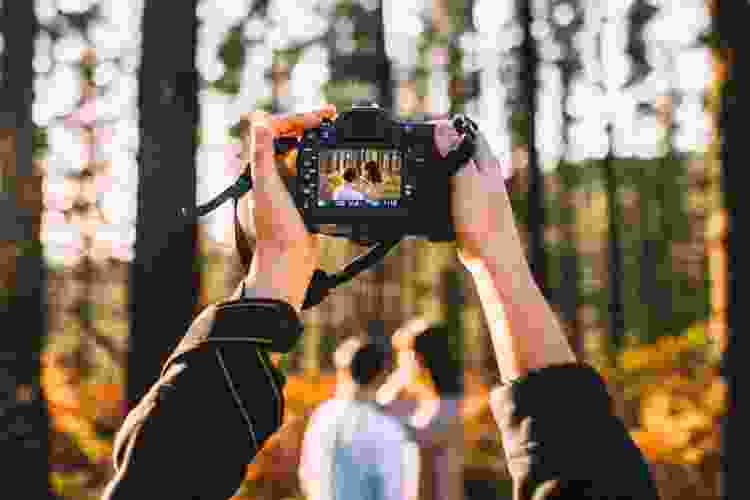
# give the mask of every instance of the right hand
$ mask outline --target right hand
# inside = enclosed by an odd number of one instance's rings
[[[489,258],[496,257],[498,252],[512,251],[514,247],[522,248],[515,225],[505,182],[510,175],[510,165],[503,165],[493,152],[486,138],[480,131],[477,138],[477,149],[472,159],[452,177],[452,215],[457,238],[459,259],[469,268]],[[449,120],[435,121],[435,143],[441,155],[445,156],[461,139]]]

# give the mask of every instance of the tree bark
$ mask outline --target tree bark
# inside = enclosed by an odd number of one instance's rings
[[[741,287],[743,271],[738,242],[739,238],[736,229],[741,211],[745,206],[742,201],[743,187],[740,178],[745,163],[746,135],[745,118],[750,110],[750,100],[745,98],[746,86],[749,82],[747,38],[743,24],[736,21],[750,16],[750,6],[747,2],[717,1],[713,2],[716,16],[714,20],[720,47],[728,63],[728,73],[721,92],[721,110],[719,124],[722,136],[721,159],[721,181],[727,217],[727,234],[725,242],[727,253],[727,345],[722,362],[722,372],[728,387],[728,402],[722,432],[722,499],[729,499],[732,490],[728,464],[733,440],[734,424],[737,420],[736,405],[737,374],[730,362],[731,356],[737,356],[737,332],[744,328],[738,298],[742,297]]]
[[[524,33],[524,40],[521,47],[521,82],[524,111],[527,115],[528,171],[528,249],[530,265],[534,277],[543,294],[547,296],[546,256],[544,236],[545,232],[544,177],[539,160],[536,141],[537,82],[538,56],[535,41],[532,34],[533,13],[531,0],[520,1],[520,20]]]
[[[196,198],[196,172],[195,155],[197,147],[196,129],[198,122],[198,75],[195,68],[197,33],[196,0],[175,3],[146,0],[143,17],[143,45],[139,101],[141,135],[135,253],[131,276],[130,293],[131,320],[130,329],[127,397],[131,407],[155,380],[164,361],[188,327],[195,312],[199,296],[200,274],[197,264],[197,225],[178,216],[180,208],[194,205]]]
[[[609,290],[609,319],[610,337],[609,348],[613,350],[609,354],[614,355],[623,344],[625,333],[625,323],[623,289],[623,255],[621,231],[620,227],[622,219],[621,207],[619,193],[619,180],[614,164],[615,160],[612,148],[612,128],[611,124],[606,127],[610,144],[610,148],[604,161],[604,173],[608,203],[608,281],[607,285]],[[610,361],[614,360],[611,356]]]
[[[34,72],[33,67],[34,43],[39,27],[34,10],[34,1],[4,1],[0,18],[5,20],[5,46],[2,65],[0,124],[0,140],[3,144],[0,160],[2,166],[0,192],[3,197],[2,209],[6,216],[0,234],[3,260],[2,278],[4,289],[0,299],[0,322],[4,329],[0,340],[0,463],[22,473],[4,473],[3,492],[21,492],[25,498],[54,498],[49,481],[49,419],[47,405],[40,386],[41,356],[47,331],[46,277],[40,233],[43,206],[42,197],[41,173],[32,153],[34,127],[32,117]]]

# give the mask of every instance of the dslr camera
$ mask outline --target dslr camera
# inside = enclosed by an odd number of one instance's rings
[[[453,241],[455,236],[450,209],[450,174],[455,171],[456,154],[441,157],[434,143],[434,124],[395,120],[375,104],[354,106],[349,110],[338,115],[335,120],[324,120],[319,127],[305,130],[301,139],[287,138],[285,143],[277,143],[277,152],[297,147],[296,175],[288,180],[288,187],[310,232],[342,237],[365,243],[413,237],[426,238],[432,241]],[[468,160],[469,152],[462,161]]]

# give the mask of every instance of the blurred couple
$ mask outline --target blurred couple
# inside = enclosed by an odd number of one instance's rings
[[[423,320],[414,320],[398,330],[390,341],[357,336],[349,338],[341,344],[334,354],[337,380],[336,392],[333,398],[323,403],[313,412],[304,436],[300,460],[299,477],[302,489],[308,500],[337,500],[353,498],[368,500],[463,500],[463,431],[459,413],[461,372],[451,359],[447,333],[444,326],[430,324]]]
[[[351,166],[347,167],[344,171],[343,176],[344,183],[335,190],[332,197],[334,201],[366,201],[382,198],[382,191],[383,177],[377,162],[370,160],[365,163],[359,168]]]

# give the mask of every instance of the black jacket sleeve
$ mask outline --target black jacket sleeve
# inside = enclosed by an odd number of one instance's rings
[[[296,343],[302,332],[302,324],[293,308],[284,302],[268,299],[240,299],[219,304],[198,317],[163,367],[161,376],[128,415],[116,436],[113,452],[115,473],[102,495],[102,500],[128,500],[152,498],[223,500],[232,496],[242,482],[247,465],[282,423],[284,411],[283,389],[285,378],[270,362],[269,352],[286,352]]]
[[[647,464],[643,456],[630,437],[621,420],[613,414],[610,398],[603,380],[593,368],[584,364],[565,364],[540,369],[506,385],[496,387],[491,394],[491,407],[500,431],[514,487],[514,500],[589,499],[630,499],[647,500],[658,499],[658,494]]]

